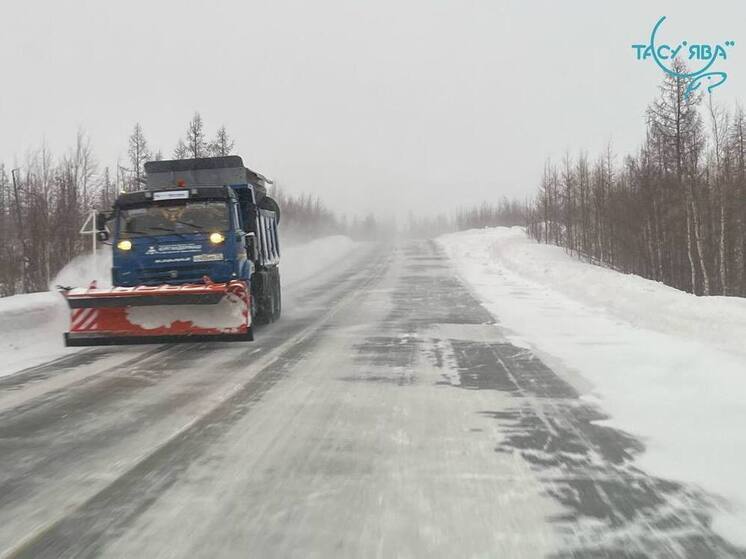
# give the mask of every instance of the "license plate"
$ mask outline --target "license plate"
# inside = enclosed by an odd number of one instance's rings
[[[223,254],[201,254],[193,256],[193,261],[196,262],[219,261],[223,260]]]

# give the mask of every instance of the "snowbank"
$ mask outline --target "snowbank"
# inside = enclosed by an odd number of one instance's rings
[[[0,364],[0,377],[49,360],[80,349],[63,347],[62,333],[68,328],[68,309],[61,295],[56,292],[55,286],[88,286],[92,280],[96,280],[99,288],[111,285],[110,277],[111,257],[110,251],[100,251],[95,260],[90,254],[79,256],[68,264],[51,283],[49,292],[14,296],[0,299],[0,353],[2,357]],[[292,285],[319,273],[347,255],[355,248],[356,243],[344,236],[333,236],[313,240],[307,243],[283,248],[281,270],[283,285],[292,289]]]
[[[638,459],[640,466],[652,474],[693,483],[728,499],[734,507],[716,518],[714,528],[739,545],[746,545],[746,479],[746,349],[746,300],[720,297],[700,298],[639,277],[583,263],[567,255],[561,248],[538,244],[527,238],[522,228],[498,228],[462,232],[443,236],[438,240],[455,264],[458,271],[503,326],[515,334],[519,343],[528,343],[555,368],[580,375],[594,385],[587,398],[595,400],[613,417],[609,422],[643,439],[647,451]]]
[[[571,257],[560,247],[537,244],[525,235],[521,227],[495,229],[489,235],[500,241],[490,244],[491,257],[503,266],[525,278],[547,285],[567,296],[600,307],[633,325],[664,333],[685,336],[697,341],[704,341],[730,351],[746,353],[746,299],[729,297],[698,297],[641,277],[587,264]]]
[[[94,279],[100,287],[110,286],[111,255],[110,251],[100,251],[95,259],[88,253],[75,258],[50,282],[50,291],[0,298],[0,350],[2,357],[0,364],[0,377],[50,360],[79,350],[64,347],[62,334],[69,326],[69,313],[66,303],[56,289],[56,285],[69,286],[87,286]]]
[[[58,357],[66,351],[70,352],[74,350],[63,348],[62,333],[68,326],[67,306],[60,295],[54,292],[43,292],[0,298],[0,353],[2,357],[0,364],[0,376]]]

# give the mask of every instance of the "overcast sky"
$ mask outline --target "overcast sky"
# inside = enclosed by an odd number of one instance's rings
[[[637,62],[630,44],[645,42],[658,16],[668,15],[663,39],[718,43],[736,40],[730,59],[722,65],[730,79],[714,93],[717,103],[746,102],[746,2],[655,2],[463,1],[210,1],[23,1],[1,3],[0,62],[0,161],[12,164],[44,140],[58,153],[72,145],[78,126],[89,132],[100,164],[114,166],[118,156],[126,158],[127,138],[135,122],[141,122],[150,144],[169,156],[195,110],[200,111],[211,133],[222,123],[236,139],[238,152],[249,166],[278,179],[288,190],[317,192],[330,207],[346,212],[384,211],[391,205],[440,211],[504,195],[525,197],[535,191],[546,157],[560,158],[565,151],[599,153],[610,140],[618,155],[636,149],[644,135],[644,109],[655,95],[663,74],[650,62]]]

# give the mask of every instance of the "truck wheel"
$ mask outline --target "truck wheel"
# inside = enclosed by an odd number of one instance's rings
[[[261,325],[268,324],[272,319],[272,306],[271,287],[267,272],[257,272],[252,275],[251,284],[251,294],[255,301],[255,310],[254,323]]]
[[[253,293],[252,291],[250,294],[250,316],[252,324],[256,322],[257,312],[257,302],[256,298]]]
[[[272,272],[272,281],[273,303],[273,321],[279,319],[281,312],[281,286],[279,272],[275,267]]]

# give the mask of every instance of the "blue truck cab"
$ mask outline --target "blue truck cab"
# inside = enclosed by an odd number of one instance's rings
[[[251,294],[253,320],[260,324],[276,320],[281,312],[281,295],[279,271],[280,250],[278,233],[279,207],[267,194],[268,179],[244,166],[241,157],[229,156],[180,160],[146,162],[146,189],[135,192],[123,193],[115,201],[112,214],[113,244],[112,282],[114,286],[126,287],[215,283],[225,283],[236,280],[246,282]]]

